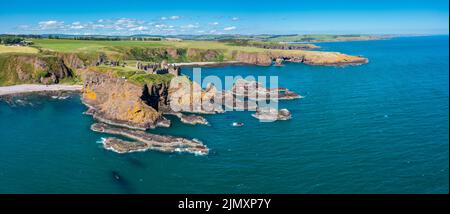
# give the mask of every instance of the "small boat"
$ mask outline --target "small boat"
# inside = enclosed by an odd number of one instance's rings
[[[237,127],[243,126],[245,124],[241,122],[234,122],[233,121],[232,126]]]

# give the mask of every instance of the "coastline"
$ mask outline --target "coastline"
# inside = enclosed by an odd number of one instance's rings
[[[183,67],[218,67],[230,65],[243,65],[248,64],[240,61],[239,61],[225,61],[221,62],[193,62],[177,63],[173,63],[174,66]]]
[[[61,91],[81,91],[82,87],[82,85],[65,85],[61,84],[53,85],[28,84],[23,84],[21,85],[5,86],[1,86],[0,89],[0,96],[7,95],[21,94],[23,93],[40,92]]]

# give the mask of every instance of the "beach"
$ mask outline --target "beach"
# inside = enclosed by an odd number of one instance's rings
[[[82,89],[82,85],[64,85],[60,84],[56,85],[50,85],[30,84],[23,84],[25,85],[4,86],[0,87],[0,96],[5,95],[17,94],[35,92],[56,91],[79,91]]]

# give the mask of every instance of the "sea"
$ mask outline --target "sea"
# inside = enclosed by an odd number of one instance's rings
[[[322,194],[359,193],[449,193],[449,36],[423,36],[371,41],[317,43],[325,51],[334,51],[367,57],[370,63],[358,66],[332,67],[288,63],[284,66],[232,66],[202,69],[202,76],[214,75],[223,78],[227,76],[278,76],[278,87],[285,87],[302,95],[303,99],[279,101],[280,108],[287,108],[292,114],[292,120],[264,123],[251,116],[253,112],[237,111],[205,116],[211,126],[182,124],[177,118],[168,116],[172,121],[172,128],[158,128],[149,132],[199,139],[211,149],[210,154],[205,156],[178,153],[170,154],[152,151],[122,154],[103,149],[101,140],[109,135],[91,132],[90,126],[94,121],[91,116],[82,114],[86,109],[76,92],[61,98],[34,94],[20,97],[14,102],[0,101],[0,193],[226,193],[318,193]],[[183,68],[181,72],[192,77],[192,68]],[[245,126],[238,127],[232,126],[232,122],[242,122]]]

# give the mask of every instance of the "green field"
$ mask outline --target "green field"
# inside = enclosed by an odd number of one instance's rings
[[[0,45],[0,54],[9,53],[38,53],[38,49],[30,47],[16,46],[10,46]]]
[[[265,53],[293,55],[301,55],[310,54],[317,57],[319,53],[324,58],[335,58],[334,53],[304,50],[287,50],[259,48],[261,44],[277,46],[277,42],[249,41],[240,43],[235,40],[207,41],[188,40],[178,41],[146,41],[124,40],[117,41],[97,40],[51,39],[33,39],[32,47],[12,46],[0,46],[0,85],[7,85],[32,82],[37,84],[41,75],[60,70],[66,66],[76,75],[79,65],[94,66],[100,58],[112,61],[128,62],[130,66],[117,68],[105,67],[90,67],[100,71],[111,70],[119,77],[123,77],[138,84],[166,82],[172,78],[170,75],[147,74],[143,71],[139,71],[133,68],[136,61],[155,63],[159,63],[164,60],[170,63],[183,62],[219,62],[236,60],[236,53]],[[68,78],[64,77],[60,81],[70,83],[79,83],[79,78],[76,76]],[[330,35],[322,35],[314,38],[323,40],[330,39]],[[44,68],[36,69],[36,61],[44,63]],[[295,40],[306,37],[288,37]],[[276,37],[280,40],[286,40],[286,37]],[[344,38],[332,36],[335,40]],[[355,36],[342,36],[346,38],[352,38]],[[263,37],[267,39],[276,39],[269,37]],[[249,55],[243,54],[244,58]],[[366,37],[357,37],[362,39]]]
[[[386,38],[388,37],[369,35],[338,35],[316,34],[306,34],[304,35],[293,35],[279,36],[275,36],[268,38],[264,39],[264,41],[277,42],[330,42],[351,41],[356,41],[373,40]]]
[[[34,45],[33,46],[44,50],[48,50],[60,52],[75,52],[96,51],[100,50],[109,51],[116,51],[125,48],[132,48],[136,47],[145,48],[165,48],[169,47],[176,48],[181,48],[210,49],[222,50],[226,52],[236,51],[258,52],[267,51],[266,49],[256,48],[255,47],[239,46],[217,41],[197,41],[189,40],[177,42],[178,41],[103,41],[81,40],[57,39],[38,39],[33,41]]]
[[[174,77],[172,74],[150,74],[144,71],[129,67],[120,67],[100,66],[96,66],[94,67],[90,67],[89,70],[99,72],[105,73],[109,73],[113,75],[118,78],[123,78],[129,80],[129,81],[139,85],[150,84],[161,84],[159,83],[169,84],[171,79]]]
[[[100,49],[119,47],[166,47],[168,46],[158,41],[103,41],[81,40],[59,39],[35,39],[37,40],[32,40],[34,44],[33,46],[41,49],[54,51],[61,52],[73,52],[96,51]]]

